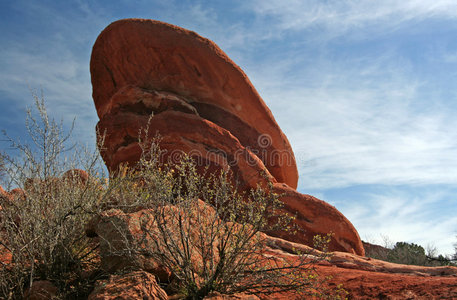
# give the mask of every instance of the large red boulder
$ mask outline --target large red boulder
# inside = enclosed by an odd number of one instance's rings
[[[158,253],[169,255],[171,250],[175,251],[174,255],[178,256],[189,251],[191,257],[190,262],[192,270],[202,270],[209,259],[219,261],[218,247],[228,232],[238,232],[245,235],[248,227],[232,222],[225,223],[220,219],[217,211],[210,205],[199,199],[184,204],[159,206],[151,209],[144,209],[134,212],[126,213],[118,209],[113,209],[103,212],[90,223],[89,232],[94,232],[93,236],[98,236],[100,241],[100,249],[101,265],[104,270],[111,273],[126,269],[135,269],[144,270],[153,274],[162,282],[169,282],[174,276],[168,268],[160,264],[157,258]],[[252,240],[261,242],[267,236],[262,233],[256,233]],[[166,234],[162,231],[164,224],[168,230]],[[186,242],[181,241],[182,235],[186,236]]]
[[[298,174],[294,156],[290,144],[273,117],[271,113],[245,74],[217,45],[193,32],[168,24],[152,20],[127,19],[113,22],[98,37],[93,48],[91,59],[91,73],[94,101],[100,119],[123,119],[119,112],[128,112],[136,116],[147,115],[160,115],[163,111],[172,110],[199,116],[231,132],[244,147],[257,154],[267,168],[277,181],[285,183],[294,188],[297,186]],[[138,135],[124,136],[124,146],[136,143]],[[109,159],[115,154],[108,151],[104,158],[110,168],[117,167],[117,162],[113,162]]]

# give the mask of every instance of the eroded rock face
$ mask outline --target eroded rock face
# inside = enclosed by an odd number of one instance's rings
[[[205,167],[209,165],[210,171],[231,167],[242,188],[253,188],[259,183],[264,182],[265,178],[261,175],[261,171],[265,171],[269,179],[275,183],[276,179],[265,169],[263,162],[251,151],[242,145],[239,140],[228,131],[213,123],[196,115],[183,113],[178,111],[167,111],[154,116],[149,122],[149,135],[153,138],[157,132],[161,134],[160,148],[164,151],[162,160],[170,159],[175,162],[179,161],[182,153],[186,153],[193,157],[199,166]],[[106,143],[106,151],[104,155],[109,168],[114,169],[121,163],[128,163],[133,164],[137,162],[142,151],[138,143],[134,142],[124,146],[123,136],[133,136],[138,133],[140,129],[147,126],[149,117],[134,115],[130,113],[121,113],[119,118],[103,118],[97,125],[101,128],[107,128]]]
[[[126,19],[112,23],[98,37],[93,48],[91,60],[91,72],[94,101],[100,121],[97,126],[99,133],[104,135],[102,155],[109,170],[114,172],[122,162],[133,165],[139,160],[142,150],[138,142],[141,129],[149,128],[148,137],[161,136],[160,148],[165,151],[163,159],[177,160],[182,152],[187,153],[196,160],[199,166],[209,167],[209,171],[231,168],[242,191],[270,181],[274,183],[276,192],[285,194],[281,199],[285,204],[284,213],[298,214],[295,223],[300,229],[299,234],[291,234],[285,231],[270,233],[292,241],[311,244],[314,234],[334,233],[334,239],[329,249],[364,255],[364,250],[357,232],[349,221],[335,208],[313,197],[300,194],[296,191],[298,176],[294,155],[287,139],[274,119],[270,111],[244,73],[217,45],[193,32],[168,24],[152,20]]]

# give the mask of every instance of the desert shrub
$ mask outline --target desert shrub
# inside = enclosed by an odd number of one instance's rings
[[[119,247],[118,240],[111,250],[113,255],[126,256],[142,256],[152,258],[173,273],[171,282],[165,283],[168,293],[180,294],[186,299],[201,299],[212,291],[228,294],[243,292],[251,294],[267,294],[289,291],[304,296],[317,296],[335,298],[341,290],[324,290],[324,280],[318,277],[313,268],[314,263],[327,257],[326,251],[313,255],[305,253],[281,259],[265,252],[265,236],[263,231],[287,228],[292,219],[277,212],[283,206],[278,194],[271,192],[271,185],[246,192],[238,192],[229,170],[211,174],[198,174],[195,161],[183,154],[181,162],[175,164],[161,165],[158,158],[162,154],[154,141],[147,147],[143,141],[143,156],[135,169],[121,168],[117,177],[110,180],[113,200],[108,207],[119,208],[126,212],[130,212],[143,209],[137,228],[141,228],[141,233],[135,237],[116,223],[117,236],[123,240],[123,246]],[[325,248],[329,237],[317,237],[316,241]]]
[[[83,281],[84,274],[95,262],[94,249],[96,245],[84,236],[84,226],[97,204],[103,197],[103,182],[96,178],[100,178],[99,157],[95,152],[91,153],[83,148],[69,145],[69,140],[72,128],[65,132],[62,122],[59,123],[49,117],[42,98],[34,94],[35,106],[36,110],[28,110],[26,118],[26,126],[29,136],[29,142],[19,142],[4,133],[6,139],[15,151],[14,156],[4,154],[4,183],[7,189],[17,188],[22,189],[23,193],[15,193],[12,197],[0,197],[0,242],[4,252],[12,259],[9,263],[4,262],[0,263],[0,299],[22,298],[24,291],[37,280],[49,280],[60,289],[62,297],[78,296],[85,288]],[[83,168],[87,173],[89,178],[82,178],[78,172],[65,172],[75,168]]]

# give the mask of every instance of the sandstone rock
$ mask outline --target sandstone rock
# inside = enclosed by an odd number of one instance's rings
[[[343,284],[344,289],[348,292],[347,299],[422,299],[426,300],[431,299],[457,299],[457,278],[453,277],[424,277],[420,276],[363,271],[350,269],[345,269],[332,266],[328,267],[318,265],[317,270],[321,277],[332,276],[328,284],[334,287],[339,284]],[[284,294],[282,299],[286,299],[290,300],[295,298]]]
[[[302,194],[284,184],[278,183],[274,185],[274,192],[281,195],[280,199],[284,204],[283,210],[288,214],[296,216],[294,223],[298,229],[296,233],[285,231],[269,232],[270,235],[276,236],[291,241],[313,246],[313,237],[316,235],[325,235],[329,233],[333,233],[333,237],[329,246],[329,251],[343,251],[364,256],[364,248],[358,233],[349,220],[334,207],[327,203],[312,196]]]
[[[112,209],[101,214],[97,223],[93,222],[91,231],[96,233],[100,241],[100,252],[102,268],[110,273],[126,269],[145,270],[157,276],[160,282],[171,282],[175,275],[157,260],[157,255],[163,254],[169,257],[173,257],[181,262],[183,253],[189,253],[190,259],[187,263],[191,265],[190,270],[203,270],[203,265],[212,262],[217,262],[219,258],[219,252],[218,247],[226,232],[230,232],[235,237],[242,227],[247,235],[249,225],[242,226],[236,223],[221,221],[214,208],[199,199],[186,206],[165,205],[156,209],[146,209],[129,213],[125,213],[117,209]],[[262,243],[266,236],[261,233],[252,238],[253,248],[256,242]],[[183,234],[187,242],[182,244]],[[198,275],[194,274],[198,283]],[[157,226],[160,222],[162,227]],[[174,264],[179,264],[175,260]]]
[[[31,300],[41,300],[58,299],[57,294],[58,296],[58,288],[54,286],[51,282],[46,280],[41,280],[43,281],[34,281],[31,287],[26,291],[24,295],[24,299]]]
[[[9,192],[4,191],[0,193],[0,197],[2,197],[3,207],[0,206],[0,210],[5,208],[11,205],[14,205],[21,201],[25,201],[26,197],[26,193],[23,189],[19,188],[15,188]],[[14,217],[14,222],[18,225],[19,225],[21,221],[19,216],[15,216],[17,217]]]
[[[11,197],[11,199],[16,200],[25,200],[26,198],[26,194],[25,190],[24,190],[20,188],[16,188],[12,190],[9,193]]]
[[[430,267],[410,265],[397,264],[345,252],[334,251],[330,253],[331,255],[328,261],[322,261],[318,264],[325,266],[332,266],[340,268],[395,274],[405,274],[421,276],[448,276],[457,277],[457,267],[449,266]],[[280,256],[294,256],[294,253],[298,251],[315,256],[321,255],[321,251],[317,250],[305,245],[270,236],[266,236],[266,244],[269,249]]]
[[[156,275],[161,282],[169,282],[173,276],[170,270],[160,264],[151,254],[156,252],[157,247],[163,247],[163,239],[157,226],[157,222],[166,222],[170,235],[169,239],[176,241],[180,240],[179,234],[181,233],[178,223],[178,217],[182,215],[184,219],[190,214],[181,212],[179,208],[169,205],[162,208],[163,218],[159,221],[154,218],[159,211],[146,209],[131,213],[125,213],[120,210],[112,209],[101,214],[98,224],[93,224],[94,229],[92,229],[100,239],[100,248],[101,264],[103,269],[110,273],[128,268],[144,270]],[[215,211],[201,200],[197,201],[198,207],[188,208],[196,211],[195,215],[199,217],[189,221],[192,226],[190,232],[186,232],[191,240],[197,241],[200,233],[199,229],[202,222],[218,221]],[[192,248],[192,263],[198,265],[202,263],[202,256],[196,249]],[[200,217],[205,216],[205,220]],[[215,247],[216,243],[211,246]],[[216,249],[212,250],[217,253]]]
[[[122,275],[111,275],[109,279],[107,280],[98,281],[94,290],[88,297],[89,300],[102,300],[114,299],[118,300],[125,299],[134,299],[167,300],[168,298],[166,293],[157,283],[153,275],[143,271],[137,271]]]
[[[62,176],[62,180],[69,180],[73,183],[80,183],[83,185],[84,185],[88,182],[89,178],[89,176],[87,172],[83,170],[79,169],[73,169],[65,172]]]
[[[9,198],[9,193],[5,191],[2,187],[1,185],[0,188],[0,197]]]
[[[83,186],[88,182],[89,176],[87,172],[83,170],[79,169],[72,169],[67,171],[60,177],[50,177],[43,180],[39,178],[29,178],[25,180],[24,187],[24,191],[25,189],[24,196],[25,196],[27,192],[31,192],[35,193],[40,191],[44,192],[46,189],[58,187],[61,183],[66,182],[71,185],[79,185]]]
[[[232,62],[229,57],[212,42],[190,31],[158,21],[134,19],[127,19],[112,23],[98,37],[93,48],[91,59],[91,72],[94,100],[100,119],[115,118],[122,120],[117,114],[122,111],[131,113],[136,116],[153,114],[158,116],[164,111],[173,110],[200,116],[230,131],[245,147],[258,154],[269,171],[280,182],[284,182],[295,188],[297,184],[298,174],[293,153],[289,143],[274,119],[270,111],[240,68]],[[111,162],[109,158],[116,154],[109,152],[105,159],[109,166],[116,166],[118,162]],[[128,146],[138,136],[136,131],[124,145]]]

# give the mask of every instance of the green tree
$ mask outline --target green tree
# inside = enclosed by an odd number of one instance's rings
[[[393,248],[388,255],[388,261],[404,264],[413,265],[427,265],[429,261],[426,255],[425,250],[422,246],[412,243],[401,242],[397,242]]]

